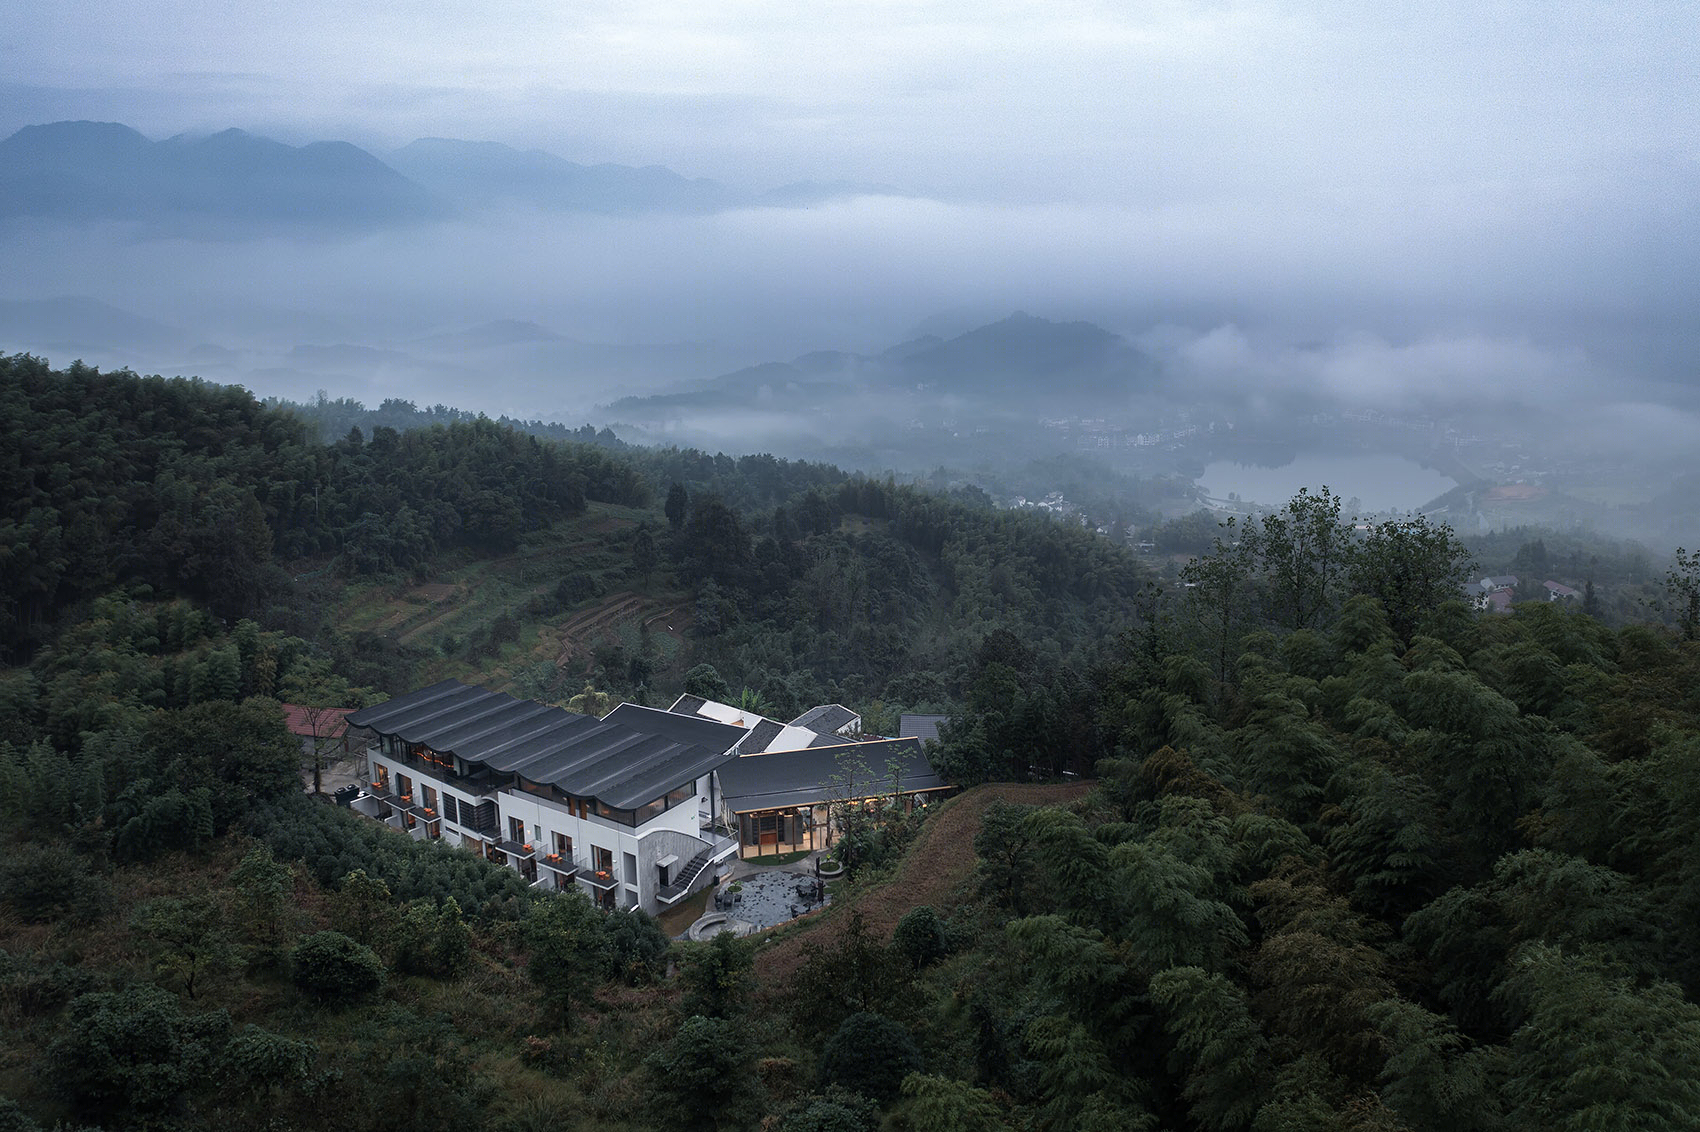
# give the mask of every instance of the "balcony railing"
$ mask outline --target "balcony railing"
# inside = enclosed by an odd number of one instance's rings
[[[581,866],[576,879],[583,881],[593,888],[603,891],[611,890],[617,887],[620,882],[611,868],[598,870]]]

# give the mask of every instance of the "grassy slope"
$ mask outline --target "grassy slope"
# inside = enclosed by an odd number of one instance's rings
[[[901,917],[912,908],[927,904],[944,909],[957,900],[974,873],[976,860],[973,844],[985,809],[996,801],[1042,805],[1064,804],[1084,796],[1095,785],[1089,781],[1061,784],[1025,784],[995,783],[974,787],[944,803],[927,821],[899,865],[888,875],[867,886],[858,887],[820,913],[788,930],[783,929],[772,942],[758,949],[756,973],[765,990],[775,991],[786,983],[804,960],[804,945],[810,941],[825,946],[842,930],[852,911],[859,911],[872,937],[888,940]]]

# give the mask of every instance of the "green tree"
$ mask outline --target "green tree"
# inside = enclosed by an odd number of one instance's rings
[[[1175,967],[1160,972],[1151,979],[1151,997],[1164,1011],[1164,1026],[1175,1042],[1177,1067],[1185,1072],[1184,1094],[1191,1104],[1190,1114],[1200,1126],[1219,1132],[1246,1127],[1266,1097],[1263,1081],[1267,1071],[1268,1044],[1251,1013],[1243,991],[1224,976],[1193,967]]]
[[[310,1085],[319,1053],[319,1046],[311,1041],[291,1039],[250,1024],[231,1039],[222,1052],[220,1070],[226,1081],[238,1082],[250,1101],[263,1103]]]
[[[1188,606],[1199,623],[1207,627],[1218,680],[1227,684],[1231,673],[1231,661],[1247,611],[1248,592],[1253,570],[1252,543],[1233,537],[1235,519],[1225,522],[1229,537],[1227,543],[1218,535],[1209,556],[1190,560],[1181,571]]]
[[[1673,567],[1666,573],[1665,588],[1668,602],[1684,639],[1692,641],[1700,638],[1700,550],[1689,552],[1679,546],[1675,554]]]
[[[725,702],[731,698],[731,692],[726,682],[712,664],[700,663],[687,671],[683,684],[683,692],[719,702]]]
[[[648,984],[661,975],[669,952],[671,941],[656,919],[644,910],[633,907],[619,910],[603,915],[602,924],[607,968],[610,977],[618,978],[633,986]]]
[[[734,1018],[743,1012],[750,988],[754,963],[754,950],[750,943],[729,932],[721,932],[705,943],[681,944],[678,951],[679,979],[685,991],[680,1008],[686,1016],[700,1015],[715,1018]]]
[[[439,979],[452,979],[463,971],[471,953],[471,930],[463,920],[460,905],[450,896],[439,908],[424,900],[413,902],[400,919],[395,954],[396,967],[405,973],[422,975]]]
[[[905,1111],[911,1128],[916,1132],[996,1132],[1007,1127],[991,1094],[965,1082],[945,1077],[913,1073],[904,1079],[901,1090],[907,1101]]]
[[[1499,1088],[1503,1079],[1503,1050],[1498,1047],[1473,1047],[1447,1019],[1401,999],[1388,999],[1370,1006],[1367,1012],[1387,1044],[1387,1059],[1380,1075],[1380,1093],[1384,1101],[1412,1128],[1446,1128],[1472,1132],[1501,1128],[1504,1112]]]
[[[569,711],[598,718],[606,714],[613,708],[612,696],[605,692],[597,691],[592,683],[587,681],[580,693],[569,699],[564,706]]]
[[[148,1124],[179,1108],[190,1095],[206,1087],[230,1030],[230,1019],[223,1011],[194,1015],[184,1014],[178,997],[163,989],[143,985],[123,991],[86,994],[71,1002],[60,1039],[53,1044],[46,1062],[55,1084],[78,1116],[128,1127]]]
[[[1531,945],[1517,956],[1503,994],[1525,1019],[1508,1041],[1510,1064],[1505,1089],[1514,1126],[1579,1131],[1596,1129],[1627,1132],[1672,1132],[1700,1127],[1700,1006],[1685,1000],[1679,988],[1665,981],[1642,986],[1547,945]]]
[[[892,947],[916,968],[920,969],[944,957],[948,950],[944,922],[930,905],[920,905],[907,912],[899,921],[894,931]]]
[[[276,861],[269,846],[262,844],[251,850],[231,873],[230,881],[235,890],[236,921],[259,965],[269,966],[279,962],[290,944],[293,877],[288,867]]]
[[[859,910],[852,910],[846,927],[824,946],[812,939],[803,944],[804,961],[792,981],[793,1018],[799,1028],[810,1034],[826,1034],[836,1029],[848,1015],[863,1012],[897,1013],[904,1010],[912,988],[912,969],[870,933]]]
[[[1034,807],[997,800],[991,803],[982,813],[980,830],[975,835],[974,845],[981,891],[994,898],[1017,918],[1025,914],[1024,890],[1032,873],[1031,840],[1025,832],[1025,819]]]
[[[675,481],[670,484],[664,503],[664,512],[670,526],[676,534],[682,530],[689,510],[689,498],[684,485]]]
[[[881,1121],[880,1107],[875,1101],[859,1093],[835,1085],[819,1093],[810,1094],[799,1100],[780,1127],[778,1132],[879,1132]]]
[[[342,877],[338,888],[331,900],[331,920],[337,930],[381,954],[393,954],[399,923],[399,912],[389,888],[381,878],[371,876],[363,869],[355,869]]]
[[[1280,511],[1265,516],[1255,527],[1249,524],[1241,536],[1261,568],[1267,589],[1267,599],[1278,621],[1293,629],[1313,627],[1330,612],[1350,561],[1352,529],[1340,520],[1341,499],[1324,486],[1317,496],[1302,488]]]
[[[647,524],[640,524],[633,535],[631,545],[632,568],[647,584],[660,560],[655,540]]]
[[[1424,614],[1457,597],[1472,565],[1470,555],[1445,522],[1432,523],[1423,515],[1378,523],[1353,547],[1349,559],[1349,583],[1354,593],[1368,595],[1380,601],[1395,634],[1402,642],[1410,640]]]
[[[599,914],[582,894],[570,893],[533,903],[522,929],[527,951],[526,973],[554,1014],[558,1026],[565,1029],[570,1023],[574,1005],[587,999],[593,989],[606,977],[608,965],[606,943]]]
[[[234,948],[228,929],[225,911],[215,899],[205,894],[183,898],[160,897],[138,906],[131,920],[131,929],[153,961],[157,973],[182,979],[183,990],[192,1001],[196,997],[196,978],[227,968],[233,960]]]
[[[760,1083],[755,1074],[751,1042],[735,1021],[696,1016],[686,1019],[672,1037],[644,1061],[650,1080],[651,1101],[666,1127],[704,1132],[748,1128],[763,1101]]]

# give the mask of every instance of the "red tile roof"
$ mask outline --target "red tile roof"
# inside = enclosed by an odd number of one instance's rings
[[[317,737],[323,739],[341,738],[347,730],[346,716],[357,708],[325,708],[320,710],[318,722]],[[310,738],[315,736],[315,729],[308,713],[313,709],[300,705],[282,704],[287,728],[292,734]]]

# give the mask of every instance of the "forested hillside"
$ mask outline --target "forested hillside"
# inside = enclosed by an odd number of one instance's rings
[[[764,1129],[770,1132],[993,1132],[1000,1129],[1359,1130],[1688,1129],[1700,1124],[1700,654],[1690,620],[1609,628],[1579,609],[1542,601],[1484,617],[1454,597],[1468,557],[1447,528],[1416,520],[1355,532],[1326,491],[1219,537],[1166,593],[1117,548],[1079,528],[804,465],[544,443],[484,420],[319,444],[301,420],[230,389],[7,359],[5,455],[8,667],[0,676],[0,1071],[0,1129]],[[934,812],[856,811],[838,851],[850,872],[828,910],[763,942],[676,943],[647,915],[598,913],[580,896],[545,896],[470,853],[412,840],[302,793],[302,756],[276,701],[360,703],[379,693],[351,666],[380,631],[338,632],[331,611],[449,569],[490,570],[516,558],[541,572],[564,545],[570,557],[513,592],[566,603],[611,581],[684,602],[693,679],[731,681],[753,698],[840,692],[953,710],[937,760],[959,782],[1084,773],[1036,806],[965,795]],[[511,640],[449,650],[427,631],[390,653],[405,663],[522,670],[524,602]],[[1700,577],[1689,554],[1668,573],[1665,600],[1680,614]],[[528,501],[492,534],[485,495]],[[583,686],[577,667],[544,690]]]
[[[0,357],[0,404],[8,424],[0,455],[0,486],[5,499],[0,528],[0,631],[12,649],[34,642],[63,607],[123,583],[142,583],[203,600],[222,617],[259,613],[287,588],[278,561],[341,553],[352,570],[389,569],[418,563],[440,549],[463,546],[489,551],[509,550],[523,534],[582,509],[587,498],[642,503],[644,490],[636,476],[592,448],[546,445],[486,421],[456,421],[443,428],[406,433],[377,428],[369,439],[354,431],[335,445],[319,445],[300,418],[262,405],[244,390],[184,379],[101,373],[78,365],[56,372],[38,357]]]
[[[240,389],[79,367],[54,372],[40,358],[0,359],[0,394],[15,428],[0,442],[5,501],[0,526],[0,623],[12,660],[25,660],[69,609],[120,586],[134,598],[184,597],[201,603],[227,624],[245,616],[303,639],[357,682],[394,692],[441,673],[477,678],[496,667],[523,693],[565,700],[591,679],[604,691],[635,697],[678,687],[687,669],[706,661],[783,713],[826,699],[939,709],[959,696],[979,640],[995,625],[1020,633],[1049,658],[1085,667],[1128,621],[1126,599],[1142,582],[1132,556],[1084,531],[1035,515],[996,512],[974,496],[951,498],[770,456],[725,457],[688,450],[628,450],[592,436],[553,441],[446,409],[426,415],[430,428],[353,427],[329,444],[294,410],[261,404]],[[685,610],[670,647],[636,630],[587,643],[598,658],[589,670],[563,664],[545,630],[616,591],[647,597],[652,608]],[[494,581],[473,605],[483,624],[400,636],[360,608],[394,600],[410,584],[451,578],[475,565]],[[564,540],[556,528],[598,503],[606,507],[581,534]],[[347,405],[328,401],[299,412],[335,418]]]

